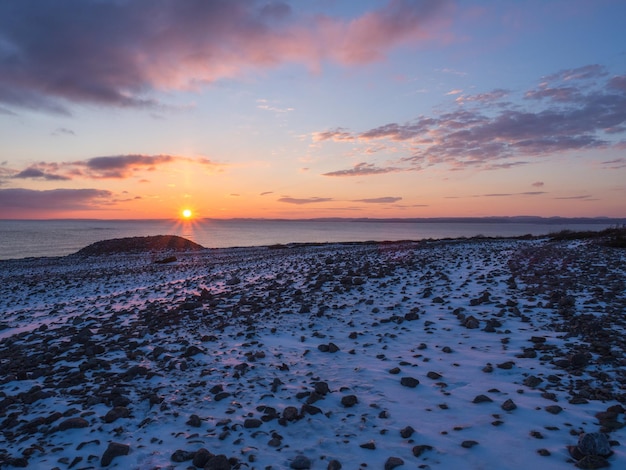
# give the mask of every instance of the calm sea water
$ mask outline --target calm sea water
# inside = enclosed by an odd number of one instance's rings
[[[51,256],[62,256],[73,253],[94,242],[109,239],[136,236],[165,235],[179,235],[209,248],[260,246],[282,243],[416,240],[433,238],[470,237],[478,235],[493,236],[542,235],[563,230],[601,230],[615,225],[599,223],[585,224],[564,222],[534,223],[508,222],[504,223],[478,222],[388,222],[364,221],[244,220],[203,220],[191,222],[160,220],[22,220],[0,220],[0,260],[17,258]]]

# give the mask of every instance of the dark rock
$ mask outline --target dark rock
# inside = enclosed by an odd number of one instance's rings
[[[490,397],[481,394],[475,397],[472,402],[476,404],[478,403],[482,403],[493,402],[493,401]]]
[[[328,463],[327,470],[341,470],[342,468],[342,466],[340,462],[336,460],[332,460]]]
[[[557,405],[551,405],[546,407],[545,406],[545,410],[550,413],[555,415],[560,413],[563,409],[563,408]]]
[[[396,457],[389,457],[385,463],[384,468],[386,470],[392,470],[397,467],[404,465],[404,461],[400,458]]]
[[[414,428],[409,425],[404,428],[400,430],[401,437],[405,439],[407,439],[409,438],[414,434],[415,430]]]
[[[193,427],[200,427],[202,423],[202,422],[199,416],[195,414],[191,414],[186,424]]]
[[[179,449],[172,454],[171,459],[174,463],[175,462],[179,463],[187,461],[192,460],[195,454],[195,452],[187,451]]]
[[[130,415],[130,411],[125,407],[121,406],[117,406],[107,412],[103,419],[105,423],[111,423],[115,421],[120,418],[128,418]]]
[[[507,361],[499,364],[497,364],[497,367],[504,370],[508,370],[512,369],[515,364],[515,362],[511,361]]]
[[[427,377],[433,380],[437,380],[442,378],[442,375],[438,373],[433,371],[429,371],[427,374]]]
[[[543,382],[543,379],[539,378],[535,376],[532,375],[524,379],[523,384],[528,387],[533,388],[537,387],[537,386]]]
[[[472,316],[468,316],[463,322],[463,326],[464,326],[468,329],[476,329],[480,327],[480,323],[479,320]]]
[[[375,450],[376,448],[374,441],[369,441],[365,443],[360,445],[360,447],[366,449],[371,450]]]
[[[335,353],[339,351],[340,349],[337,345],[331,342],[328,346],[328,352],[333,353]]]
[[[299,413],[297,408],[293,406],[288,406],[283,410],[282,417],[284,419],[287,421],[294,421],[298,419],[299,419]]]
[[[89,426],[89,422],[85,419],[80,417],[72,417],[74,418],[69,418],[61,422],[58,427],[60,431],[64,431],[70,429],[85,428]]]
[[[264,423],[260,420],[255,418],[247,418],[244,422],[244,428],[249,429],[258,428]]]
[[[578,468],[585,469],[590,469],[590,470],[609,467],[610,465],[609,463],[604,457],[596,455],[589,455],[585,456],[574,465]]]
[[[331,392],[330,391],[328,384],[326,382],[320,381],[322,382],[316,382],[314,386],[315,390],[315,392],[322,396],[324,396]]]
[[[211,457],[215,456],[205,448],[201,448],[194,453],[192,463],[195,467],[200,468],[204,468],[207,463]]]
[[[130,446],[126,444],[111,442],[103,454],[101,458],[101,466],[105,467],[109,465],[112,461],[116,457],[128,455],[130,451]]]
[[[425,451],[429,451],[433,449],[433,447],[429,445],[417,445],[412,448],[412,452],[415,457],[418,457],[422,455]]]
[[[349,395],[342,397],[341,402],[344,407],[348,408],[353,406],[357,404],[358,402],[358,398],[354,395]]]
[[[303,455],[298,455],[291,461],[290,466],[291,469],[302,470],[310,469],[312,464],[310,459],[307,457]]]
[[[402,377],[400,382],[402,386],[403,386],[411,388],[415,388],[420,383],[418,379],[411,377]]]
[[[518,407],[517,406],[513,401],[512,399],[507,399],[501,406],[501,408],[505,411],[512,411],[516,409]]]
[[[466,440],[462,442],[461,446],[465,448],[471,448],[479,444],[477,441],[471,440]]]
[[[223,454],[219,454],[210,457],[204,466],[204,470],[231,470],[232,466],[227,456]]]
[[[204,352],[202,349],[194,345],[187,347],[183,355],[185,357],[191,357],[193,356]]]
[[[606,434],[595,432],[593,433],[587,433],[583,434],[579,437],[577,445],[573,449],[569,450],[573,457],[579,459],[585,456],[598,456],[607,457],[613,454],[613,452],[610,447],[610,443]],[[580,454],[580,457],[575,456]]]

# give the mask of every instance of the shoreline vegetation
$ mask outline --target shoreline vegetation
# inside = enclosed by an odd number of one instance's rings
[[[321,243],[208,249],[177,236],[133,237],[100,241],[66,257],[8,260],[0,263],[0,466],[39,468],[167,468],[252,469],[507,468],[512,470],[620,467],[625,459],[626,427],[626,251],[608,246],[624,242],[625,226],[596,232],[560,232],[540,237],[487,238],[482,237],[396,242]]]

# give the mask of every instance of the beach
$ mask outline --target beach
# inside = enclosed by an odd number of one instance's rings
[[[327,469],[458,468],[557,469],[622,467],[625,461],[626,349],[626,250],[602,246],[594,240],[506,239],[476,238],[443,241],[309,244],[167,252],[126,253],[0,260],[0,466],[37,468],[228,469]]]

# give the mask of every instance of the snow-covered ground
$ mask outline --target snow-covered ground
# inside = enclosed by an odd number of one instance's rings
[[[469,240],[397,244],[296,246],[279,249],[250,248],[179,254],[175,263],[155,264],[152,254],[29,259],[0,262],[0,465],[50,469],[123,468],[139,469],[234,468],[267,469],[298,468],[390,469],[395,468],[491,469],[576,468],[567,446],[576,446],[580,435],[607,432],[613,454],[605,460],[617,469],[626,465],[624,417],[625,385],[626,251],[603,248],[584,242]]]

